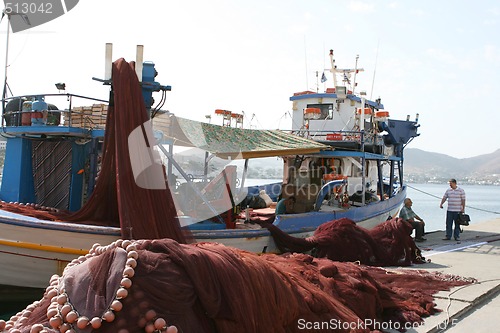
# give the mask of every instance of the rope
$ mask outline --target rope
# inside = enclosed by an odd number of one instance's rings
[[[445,320],[446,326],[437,332],[445,332],[448,328],[451,321],[450,308],[452,304],[453,299],[451,297],[453,294],[465,288],[490,282],[496,282],[500,281],[500,279],[490,279],[488,280],[478,281],[474,283],[467,285],[465,285],[456,289],[452,292],[447,295],[448,303],[446,308],[445,311],[447,319]],[[478,305],[474,305],[474,301],[472,301],[470,306],[473,308],[468,311],[467,312],[475,310],[474,307]],[[493,295],[492,294],[491,299],[497,296]],[[494,293],[497,294],[498,292]]]
[[[449,328],[451,320],[450,309],[452,304],[453,298],[452,300],[452,295],[461,290],[469,287],[486,283],[491,282],[496,282],[500,281],[500,279],[496,278],[494,279],[489,279],[481,281],[476,281],[470,284],[459,287],[449,293],[446,297],[448,301],[447,307],[444,311],[446,314],[445,326],[446,327],[439,329],[439,325],[435,327],[436,328],[428,332],[445,332]],[[467,314],[475,310],[479,305],[474,303],[473,301],[469,303],[472,308],[467,311]],[[488,299],[482,301],[480,302],[485,302],[486,300],[495,298],[499,291],[495,291],[493,295],[489,295]],[[491,240],[485,242],[490,243],[500,240],[498,239]],[[463,279],[468,279],[467,277]]]
[[[424,191],[416,188],[410,185],[406,184],[407,187],[412,188],[412,189],[430,196],[438,199],[442,199],[443,198],[430,193]],[[500,212],[483,209],[466,205],[467,208],[471,209],[485,212],[493,214],[500,214]]]

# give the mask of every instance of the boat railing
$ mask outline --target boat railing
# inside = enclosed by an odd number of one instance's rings
[[[2,99],[2,127],[43,126],[78,127],[86,129],[104,129],[107,115],[108,101],[104,100],[80,95],[65,93],[59,93],[57,94],[48,94],[26,95],[10,97]],[[31,105],[39,99],[39,97],[43,97],[43,101],[47,104],[47,109],[42,111],[32,110]],[[58,105],[66,104],[64,108],[60,109]]]
[[[342,145],[342,144],[346,145],[350,143],[353,144],[357,144],[360,148],[362,144],[363,145],[384,145],[383,137],[377,134],[370,131],[350,130],[341,130],[337,131],[327,130],[304,130],[292,132],[294,134],[327,144],[333,145],[335,146],[337,144]]]

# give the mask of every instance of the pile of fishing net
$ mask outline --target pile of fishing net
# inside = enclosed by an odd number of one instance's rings
[[[44,220],[53,221],[66,217],[70,215],[68,212],[61,211],[57,209],[50,207],[45,207],[38,204],[10,202],[6,202],[2,200],[0,203],[0,209],[13,213],[33,217]]]
[[[342,263],[303,254],[259,255],[213,243],[181,244],[169,239],[160,240],[117,241],[107,246],[95,246],[88,255],[73,261],[65,270],[61,277],[54,276],[43,298],[30,306],[7,322],[0,322],[0,328],[10,333],[45,332],[96,332],[117,333],[150,332],[217,332],[221,333],[246,332],[323,332],[327,331],[350,332],[376,332],[381,327],[401,329],[408,323],[421,323],[423,318],[436,312],[432,296],[436,292],[472,282],[419,270],[385,269],[349,263]]]
[[[0,208],[7,211],[50,221],[63,221],[75,223],[119,227],[123,238],[150,238],[170,238],[185,243],[190,237],[187,231],[182,231],[178,221],[174,202],[168,186],[163,189],[149,189],[138,186],[132,168],[131,159],[140,159],[140,156],[130,156],[129,144],[128,140],[130,135],[135,129],[143,127],[149,118],[145,105],[140,85],[135,70],[135,64],[126,62],[123,58],[113,62],[112,72],[113,88],[113,95],[108,110],[103,148],[101,168],[94,190],[85,205],[77,212],[64,211],[33,204],[12,203],[0,202]],[[150,147],[154,143],[146,142]],[[151,148],[144,146],[145,151]]]
[[[370,230],[361,227],[347,217],[321,224],[315,231],[313,236],[304,239],[293,237],[283,231],[269,221],[259,223],[270,231],[277,246],[281,252],[303,252],[312,251],[318,257],[322,257],[337,261],[348,261],[377,266],[406,266],[416,263],[426,262],[411,236],[412,226],[400,218],[394,218],[378,225]]]

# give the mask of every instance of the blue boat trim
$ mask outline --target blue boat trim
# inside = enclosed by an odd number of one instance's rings
[[[85,137],[100,138],[104,137],[104,129],[89,129],[77,127],[61,126],[47,126],[39,125],[35,126],[25,126],[3,127],[3,133],[13,135],[36,136],[44,135],[49,136],[57,136],[80,137]]]
[[[390,155],[392,156],[387,156],[379,154],[367,152],[354,151],[332,150],[325,150],[311,155],[325,157],[355,157],[368,159],[373,160],[385,160],[398,161],[402,161],[401,157]]]
[[[390,212],[400,207],[402,198],[406,197],[406,186],[395,196],[382,202],[378,202],[359,207],[353,210],[344,211],[324,212],[312,212],[284,215],[277,216],[274,224],[283,231],[291,235],[307,232],[313,232],[320,225],[330,221],[345,217],[357,222],[375,217],[380,215],[387,214],[388,219]],[[252,230],[242,229],[228,229],[224,230],[202,230],[204,231],[193,230],[193,234],[196,239],[200,241],[207,241],[215,239],[248,238],[254,238],[270,236],[270,232],[265,229]]]
[[[290,97],[290,101],[295,101],[303,99],[318,98],[337,98],[337,94],[333,93],[312,93],[310,94],[305,94],[292,96]],[[383,104],[380,104],[376,102],[368,100],[365,100],[365,103],[373,107],[375,107],[379,109],[383,109],[384,108]],[[361,102],[361,98],[357,96],[349,94],[348,95],[347,93],[346,98],[352,100],[352,101]]]

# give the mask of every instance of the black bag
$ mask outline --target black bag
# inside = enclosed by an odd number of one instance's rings
[[[244,200],[241,205],[242,209],[244,209],[248,206],[250,208],[256,209],[265,208],[267,207],[265,200],[258,195],[248,195]]]
[[[463,213],[459,213],[458,218],[458,224],[464,226],[469,226],[470,218],[471,217],[467,214]]]

